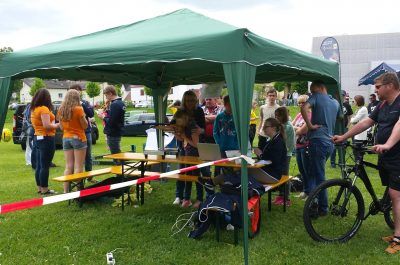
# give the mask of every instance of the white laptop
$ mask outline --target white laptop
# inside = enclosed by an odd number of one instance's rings
[[[204,161],[213,161],[222,159],[220,149],[218,144],[204,143],[198,143],[197,146],[199,154],[200,159]]]
[[[255,179],[262,184],[273,184],[278,182],[278,180],[270,175],[260,168],[248,168],[248,175],[253,177]]]

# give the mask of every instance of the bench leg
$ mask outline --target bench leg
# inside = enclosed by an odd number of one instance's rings
[[[271,211],[271,206],[272,196],[272,192],[270,189],[268,192],[268,211]]]
[[[234,245],[237,246],[238,244],[238,239],[239,229],[240,228],[234,227]]]
[[[122,196],[122,200],[121,201],[122,205],[121,209],[123,210],[121,211],[124,211],[124,207],[125,203],[124,194],[126,193],[123,193]]]
[[[286,208],[287,198],[288,200],[287,195],[287,186],[286,182],[283,186],[284,198],[283,211],[286,212]]]
[[[140,200],[139,201],[140,197],[140,189],[139,185],[136,185],[136,198],[138,203]]]
[[[220,240],[220,213],[218,212],[216,212],[216,219],[215,223],[216,235],[216,239],[218,243]]]
[[[140,194],[141,198],[141,205],[145,204],[144,203],[144,184],[146,183],[142,183],[141,186],[141,196]]]

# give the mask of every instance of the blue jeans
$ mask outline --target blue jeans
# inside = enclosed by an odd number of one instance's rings
[[[37,161],[37,150],[36,137],[34,136],[32,137],[31,156],[31,165],[32,169],[36,169]]]
[[[92,169],[92,158],[91,154],[92,142],[92,136],[91,132],[86,132],[87,144],[86,154],[85,161],[85,171],[91,171]]]
[[[111,154],[119,153],[121,152],[120,145],[121,140],[121,136],[108,136],[107,134],[107,143],[110,150]]]
[[[334,148],[334,146],[332,142],[328,140],[315,139],[311,139],[309,147],[310,153],[310,190],[312,191],[325,180],[325,165],[327,160],[332,153]],[[318,204],[321,211],[327,211],[328,203],[326,190],[320,193],[318,200]]]
[[[36,162],[35,177],[37,186],[45,188],[49,187],[48,186],[49,170],[55,151],[55,137],[51,136],[46,136],[41,140],[36,140],[36,145],[37,149],[36,154]]]
[[[192,182],[186,181],[177,181],[176,184],[176,197],[181,199],[190,200],[192,187]],[[197,148],[196,148],[190,146],[186,147],[185,146],[184,154],[188,156],[198,156],[198,152]],[[200,183],[196,182],[196,192],[197,194],[196,199],[200,201],[203,201],[203,187]],[[191,175],[200,176],[200,170],[196,170],[187,172],[188,175]],[[185,165],[181,165],[181,168],[187,166]]]
[[[307,194],[308,195],[309,194],[311,190],[310,185],[310,156],[309,152],[308,147],[304,147],[296,149],[296,158],[299,170],[303,180],[303,192]]]

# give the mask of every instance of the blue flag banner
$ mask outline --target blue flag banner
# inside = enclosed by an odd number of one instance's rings
[[[333,61],[340,62],[340,58],[339,47],[338,43],[336,39],[332,37],[328,37],[324,39],[321,44],[320,49],[325,59]]]

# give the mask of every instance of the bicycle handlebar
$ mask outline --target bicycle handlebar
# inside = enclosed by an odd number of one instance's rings
[[[358,144],[350,143],[350,141],[348,141],[344,142],[335,144],[335,147],[351,147],[355,152],[362,153],[372,154],[376,154],[371,148],[359,143]]]

